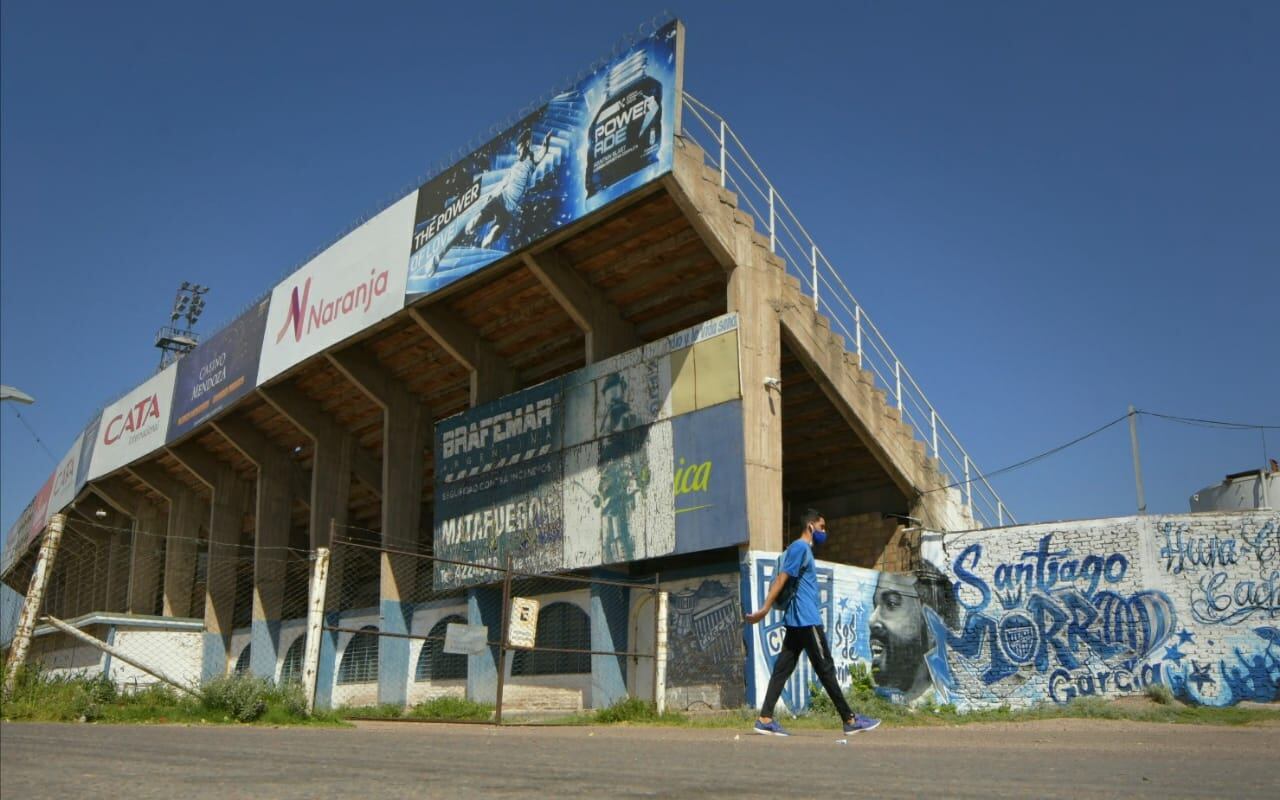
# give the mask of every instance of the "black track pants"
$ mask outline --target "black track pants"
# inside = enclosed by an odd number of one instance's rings
[[[807,655],[821,683],[835,706],[843,722],[852,719],[853,714],[840,688],[835,672],[834,663],[823,626],[787,627],[783,644],[772,672],[760,715],[769,718],[773,718],[776,704],[787,681],[794,671],[802,651]]]

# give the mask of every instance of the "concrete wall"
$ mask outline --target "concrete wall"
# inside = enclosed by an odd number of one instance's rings
[[[1280,514],[1270,511],[1131,517],[1051,523],[948,534],[925,534],[920,546],[920,568],[908,575],[817,562],[827,628],[842,681],[856,669],[869,667],[880,693],[911,704],[950,703],[964,709],[1063,703],[1080,696],[1116,697],[1143,692],[1150,683],[1164,684],[1185,701],[1213,705],[1276,700],[1280,676]],[[748,692],[753,703],[759,703],[778,647],[776,613],[749,636]],[[777,554],[752,552],[742,565],[745,594],[757,608],[773,575]],[[789,708],[804,707],[811,673],[805,664],[782,698]]]

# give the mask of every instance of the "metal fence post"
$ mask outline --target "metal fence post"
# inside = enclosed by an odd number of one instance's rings
[[[813,297],[814,308],[815,312],[819,312],[819,287],[818,264],[817,250],[816,245],[811,245],[812,283],[814,296]]]
[[[719,157],[719,164],[720,184],[722,188],[727,188],[726,157],[726,151],[727,147],[726,138],[726,126],[725,121],[721,118],[719,126],[720,130],[719,141],[720,148]]]
[[[901,362],[895,358],[894,370],[895,376],[895,392],[896,406],[900,411],[902,408],[902,392],[901,369]]]
[[[970,478],[970,464],[969,457],[965,453],[964,460],[964,488],[965,504],[967,508],[972,509],[972,486]]]
[[[774,199],[775,193],[771,184],[769,187],[769,226],[770,248],[770,253],[775,255],[775,243],[776,239],[775,232],[775,216]]]
[[[862,365],[862,337],[861,314],[860,306],[855,305],[854,310],[855,339],[856,347],[856,352],[858,359],[858,364],[861,369]]]
[[[939,457],[938,444],[937,417],[936,410],[930,407],[930,416],[931,438],[933,454],[935,459]]]
[[[666,689],[666,675],[668,651],[667,643],[668,637],[668,604],[669,596],[667,592],[659,591],[656,598],[657,616],[657,627],[655,631],[655,663],[654,667],[655,685],[655,700],[656,712],[660,715],[665,713]]]
[[[502,600],[499,651],[495,714],[495,724],[502,725],[503,703],[506,665],[507,640],[509,627],[511,596],[511,558],[509,553],[506,558]]]
[[[313,566],[309,590],[309,598],[303,669],[302,676],[306,698],[307,714],[313,714],[317,687],[319,653],[321,641],[330,552],[328,547],[319,547],[315,552],[315,561]],[[332,529],[330,540],[332,543]]]
[[[50,520],[42,541],[26,596],[24,600],[12,645],[3,689],[6,695],[12,691],[18,673],[25,664],[37,616],[42,605],[47,585],[58,551],[66,519],[64,514],[54,514]]]

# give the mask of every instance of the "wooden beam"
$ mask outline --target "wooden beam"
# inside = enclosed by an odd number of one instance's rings
[[[272,387],[260,387],[257,392],[273,407],[316,442],[329,435],[339,436],[346,432],[342,425],[318,403],[292,384],[280,384]],[[358,480],[380,496],[382,491],[380,459],[359,444],[352,434],[353,457],[352,462],[352,474]]]
[[[535,255],[526,252],[521,259],[586,336],[587,345],[586,360],[589,364],[639,345],[635,329],[605,295],[593,286],[574,269],[571,264],[553,249]]]
[[[91,482],[89,486],[93,493],[118,512],[131,518],[136,518],[141,504],[148,503],[145,497],[129,488],[118,484],[112,485],[101,482]]]
[[[289,452],[273,442],[253,425],[242,419],[230,417],[225,417],[210,424],[224,436],[227,441],[260,469],[265,465],[277,463],[288,465],[288,484],[293,496],[310,506],[310,478],[290,456]]]
[[[419,309],[409,309],[408,315],[450,355],[470,370],[471,406],[476,406],[515,391],[519,382],[517,374],[492,344],[456,315],[441,307],[426,307]]]
[[[181,491],[188,488],[168,471],[154,462],[150,462],[127,467],[128,471],[150,488],[170,501],[174,500]]]
[[[215,486],[219,471],[230,466],[219,460],[198,445],[193,441],[189,441],[180,445],[166,448],[170,455],[199,480],[211,489]]]
[[[346,377],[362,392],[381,407],[385,411],[394,401],[398,383],[378,363],[377,359],[368,349],[361,345],[355,345],[343,350],[326,353],[326,357],[333,366]]]

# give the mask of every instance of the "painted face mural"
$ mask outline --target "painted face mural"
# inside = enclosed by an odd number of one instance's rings
[[[926,662],[926,655],[934,646],[924,612],[928,607],[951,621],[955,619],[955,606],[950,581],[935,568],[930,565],[912,575],[879,573],[869,623],[872,677],[881,693],[897,702],[913,703],[925,697],[932,687],[931,675]]]

